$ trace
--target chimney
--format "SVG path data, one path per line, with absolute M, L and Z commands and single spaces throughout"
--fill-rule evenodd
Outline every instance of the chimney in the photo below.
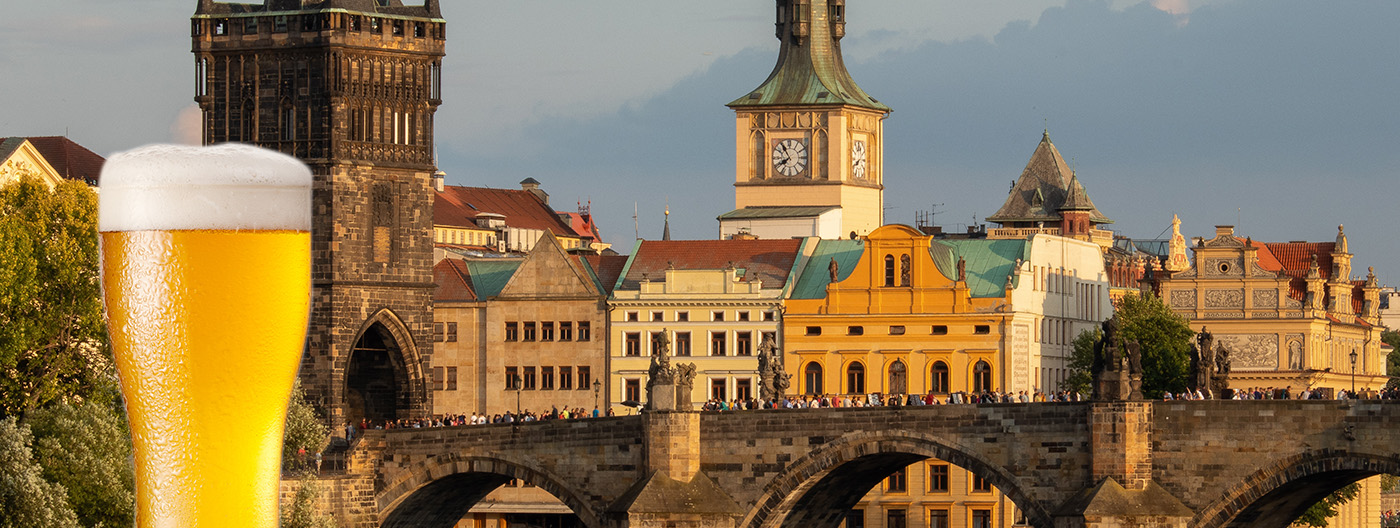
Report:
M 521 181 L 522 190 L 530 192 L 532 194 L 543 203 L 547 205 L 549 204 L 549 195 L 540 188 L 540 182 L 539 182 L 533 178 L 527 178 Z
M 445 191 L 445 182 L 446 172 L 439 170 L 433 174 L 433 186 L 436 191 L 440 193 Z

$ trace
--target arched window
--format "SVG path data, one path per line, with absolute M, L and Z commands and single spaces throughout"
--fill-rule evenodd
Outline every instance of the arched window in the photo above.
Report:
M 907 393 L 907 367 L 902 360 L 897 360 L 889 366 L 889 385 L 888 392 L 892 394 L 903 394 Z
M 884 286 L 889 287 L 895 286 L 895 261 L 893 255 L 886 255 L 884 258 Z
M 865 370 L 863 364 L 859 362 L 852 362 L 846 370 L 846 393 L 851 394 L 862 394 L 866 392 L 865 385 Z
M 906 254 L 900 256 L 900 286 L 907 287 L 911 285 L 911 260 L 910 255 Z
M 936 393 L 946 393 L 950 392 L 949 366 L 943 361 L 936 361 L 931 368 L 930 375 L 930 390 Z
M 805 394 L 814 395 L 818 395 L 823 394 L 822 379 L 822 366 L 816 362 L 809 362 L 804 370 Z
M 983 360 L 979 360 L 975 365 L 973 371 L 973 392 L 983 392 L 990 391 L 992 386 L 992 369 L 988 363 Z

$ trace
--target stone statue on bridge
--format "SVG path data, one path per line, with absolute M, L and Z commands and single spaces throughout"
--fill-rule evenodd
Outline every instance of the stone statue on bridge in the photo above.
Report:
M 694 379 L 697 373 L 697 369 L 695 363 L 681 363 L 676 365 L 675 387 L 676 401 L 676 408 L 680 410 L 689 410 L 693 407 L 692 394 Z
M 1231 367 L 1230 353 L 1228 348 L 1222 343 L 1218 343 L 1216 351 L 1216 366 L 1214 371 L 1210 373 L 1210 386 L 1214 394 L 1223 399 L 1228 398 L 1230 393 L 1229 382 Z
M 675 410 L 675 382 L 676 370 L 670 363 L 669 357 L 670 351 L 670 341 L 667 336 L 669 329 L 663 329 L 660 334 L 654 341 L 654 352 L 648 373 L 648 379 L 646 387 L 647 395 L 647 408 L 653 410 Z
M 1127 341 L 1120 336 L 1121 323 L 1117 315 L 1102 323 L 1102 337 L 1094 346 L 1094 355 L 1092 367 L 1092 399 L 1096 401 L 1137 401 L 1142 399 L 1141 387 L 1142 375 L 1140 343 Z
M 1205 327 L 1197 334 L 1196 343 L 1191 349 L 1191 370 L 1192 374 L 1189 385 L 1193 391 L 1200 391 L 1206 399 L 1215 399 L 1219 393 L 1213 390 L 1212 380 L 1216 370 L 1216 349 L 1214 345 L 1215 341 L 1213 335 Z
M 764 401 L 782 399 L 785 391 L 790 385 L 790 375 L 786 373 L 783 367 L 781 350 L 777 347 L 772 334 L 767 334 L 759 347 L 760 399 Z

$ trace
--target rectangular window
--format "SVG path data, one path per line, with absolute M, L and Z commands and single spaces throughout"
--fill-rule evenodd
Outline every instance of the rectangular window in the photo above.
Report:
M 519 337 L 519 327 L 517 322 L 507 322 L 505 325 L 505 334 L 504 341 L 511 342 L 518 341 Z
M 750 313 L 747 311 L 741 311 L 737 313 L 738 321 L 750 321 Z
M 457 342 L 457 338 L 458 324 L 455 322 L 446 322 L 446 342 Z
M 446 390 L 453 391 L 457 390 L 457 367 L 446 367 Z
M 933 509 L 929 511 L 928 528 L 950 528 L 949 511 L 946 509 Z
M 274 19 L 274 31 L 279 33 L 283 33 L 287 31 L 288 20 L 286 16 L 276 16 Z
M 722 311 L 713 311 L 712 314 L 712 321 L 725 321 L 725 313 Z
M 433 367 L 431 372 L 432 378 L 432 390 L 441 391 L 444 387 L 444 378 L 445 376 L 443 367 Z
M 541 366 L 540 388 L 543 390 L 553 390 L 555 385 L 554 368 L 550 366 Z
M 762 321 L 768 322 L 775 321 L 775 312 L 771 311 L 763 311 Z
M 518 388 L 520 379 L 517 367 L 505 367 L 505 385 L 506 389 L 511 390 Z
M 435 322 L 433 325 L 433 342 L 444 342 L 444 324 L 440 322 Z
M 306 15 L 301 17 L 301 31 L 306 32 L 316 31 L 316 17 L 310 15 Z
M 726 332 L 722 331 L 711 332 L 711 337 L 710 356 L 725 356 L 727 353 Z
M 976 325 L 974 329 L 974 334 L 990 334 L 990 325 Z
M 736 341 L 736 355 L 741 356 L 752 356 L 752 341 L 751 332 L 745 331 L 743 332 L 735 332 Z
M 400 20 L 394 20 L 392 27 L 392 31 L 394 36 L 404 36 L 404 21 Z
M 631 312 L 626 312 L 625 317 L 627 322 L 635 322 L 639 321 L 639 313 L 634 311 L 629 311 Z
M 568 366 L 561 366 L 559 369 L 559 390 L 571 390 L 573 387 L 573 368 Z
M 554 332 L 555 326 L 554 322 L 540 322 L 540 341 L 544 342 L 553 341 L 554 339 Z
M 689 315 L 688 311 L 677 311 L 676 314 L 676 320 L 680 322 L 689 322 Z
M 845 528 L 864 528 L 864 509 L 853 509 L 848 511 L 845 517 Z
M 535 367 L 523 367 L 522 386 L 522 390 L 534 390 L 536 387 L 536 371 Z
M 244 31 L 243 29 L 245 35 L 255 35 L 258 31 L 258 19 L 253 17 L 245 18 L 244 25 Z
M 656 322 L 660 322 L 664 321 L 664 312 L 658 311 L 652 311 L 651 314 L 651 321 Z
M 525 322 L 522 326 L 523 332 L 522 330 L 521 340 L 527 342 L 532 342 L 536 340 L 536 322 Z
M 674 355 L 678 356 L 691 356 L 691 332 L 676 332 L 674 343 Z
M 980 493 L 988 493 L 992 491 L 992 487 L 989 481 L 978 475 L 972 474 L 972 491 Z
M 978 509 L 972 511 L 972 528 L 992 528 L 992 514 L 991 510 Z
M 893 493 L 907 493 L 907 468 L 901 468 L 886 478 L 886 491 Z
M 577 323 L 578 331 L 577 341 L 583 342 L 591 340 L 590 327 L 590 322 L 586 321 L 581 321 Z
M 370 19 L 370 29 L 372 33 L 382 33 L 382 20 L 378 18 L 372 17 Z
M 886 511 L 886 528 L 906 528 L 907 524 L 907 519 L 906 510 L 902 509 L 890 509 Z
M 361 17 L 353 15 L 349 17 L 349 29 L 352 31 L 361 31 Z
M 710 397 L 715 400 L 722 401 L 727 401 L 727 378 L 712 378 L 710 385 Z
M 751 378 L 740 378 L 736 380 L 736 385 L 735 398 L 741 400 L 748 400 L 752 398 L 752 382 Z
M 947 335 L 948 331 L 948 327 L 945 325 L 933 325 L 931 333 L 933 335 Z
M 558 330 L 558 339 L 561 341 L 573 341 L 573 322 L 560 322 Z
M 423 38 L 425 34 L 425 24 L 421 22 L 416 22 L 414 28 L 414 38 Z
M 905 327 L 901 325 L 893 325 L 889 327 L 889 335 L 905 335 Z
M 636 332 L 629 332 L 624 335 L 624 356 L 635 357 L 641 355 L 641 334 Z
M 578 384 L 575 386 L 580 390 L 587 390 L 592 382 L 590 368 L 589 366 L 577 366 L 578 376 Z
M 810 336 L 820 336 L 822 332 L 821 326 L 807 326 L 806 328 L 805 335 Z
M 635 378 L 632 378 L 624 380 L 624 400 L 634 402 L 641 402 L 640 389 L 640 380 Z
M 863 335 L 863 326 L 848 326 L 848 335 L 855 336 L 859 336 Z
M 928 492 L 933 493 L 946 493 L 949 489 L 949 465 L 945 464 L 929 464 Z
M 650 345 L 651 355 L 655 356 L 661 354 L 663 345 L 662 345 L 661 341 L 665 333 L 661 331 L 650 332 Z M 673 352 L 668 352 L 669 354 L 673 354 Z

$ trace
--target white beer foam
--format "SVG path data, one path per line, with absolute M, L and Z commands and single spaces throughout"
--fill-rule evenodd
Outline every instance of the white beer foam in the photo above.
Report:
M 306 165 L 291 156 L 250 145 L 229 143 L 215 146 L 151 145 L 116 154 L 106 161 L 101 172 L 99 202 L 99 231 L 121 231 L 213 229 L 226 230 L 310 230 L 312 173 Z

